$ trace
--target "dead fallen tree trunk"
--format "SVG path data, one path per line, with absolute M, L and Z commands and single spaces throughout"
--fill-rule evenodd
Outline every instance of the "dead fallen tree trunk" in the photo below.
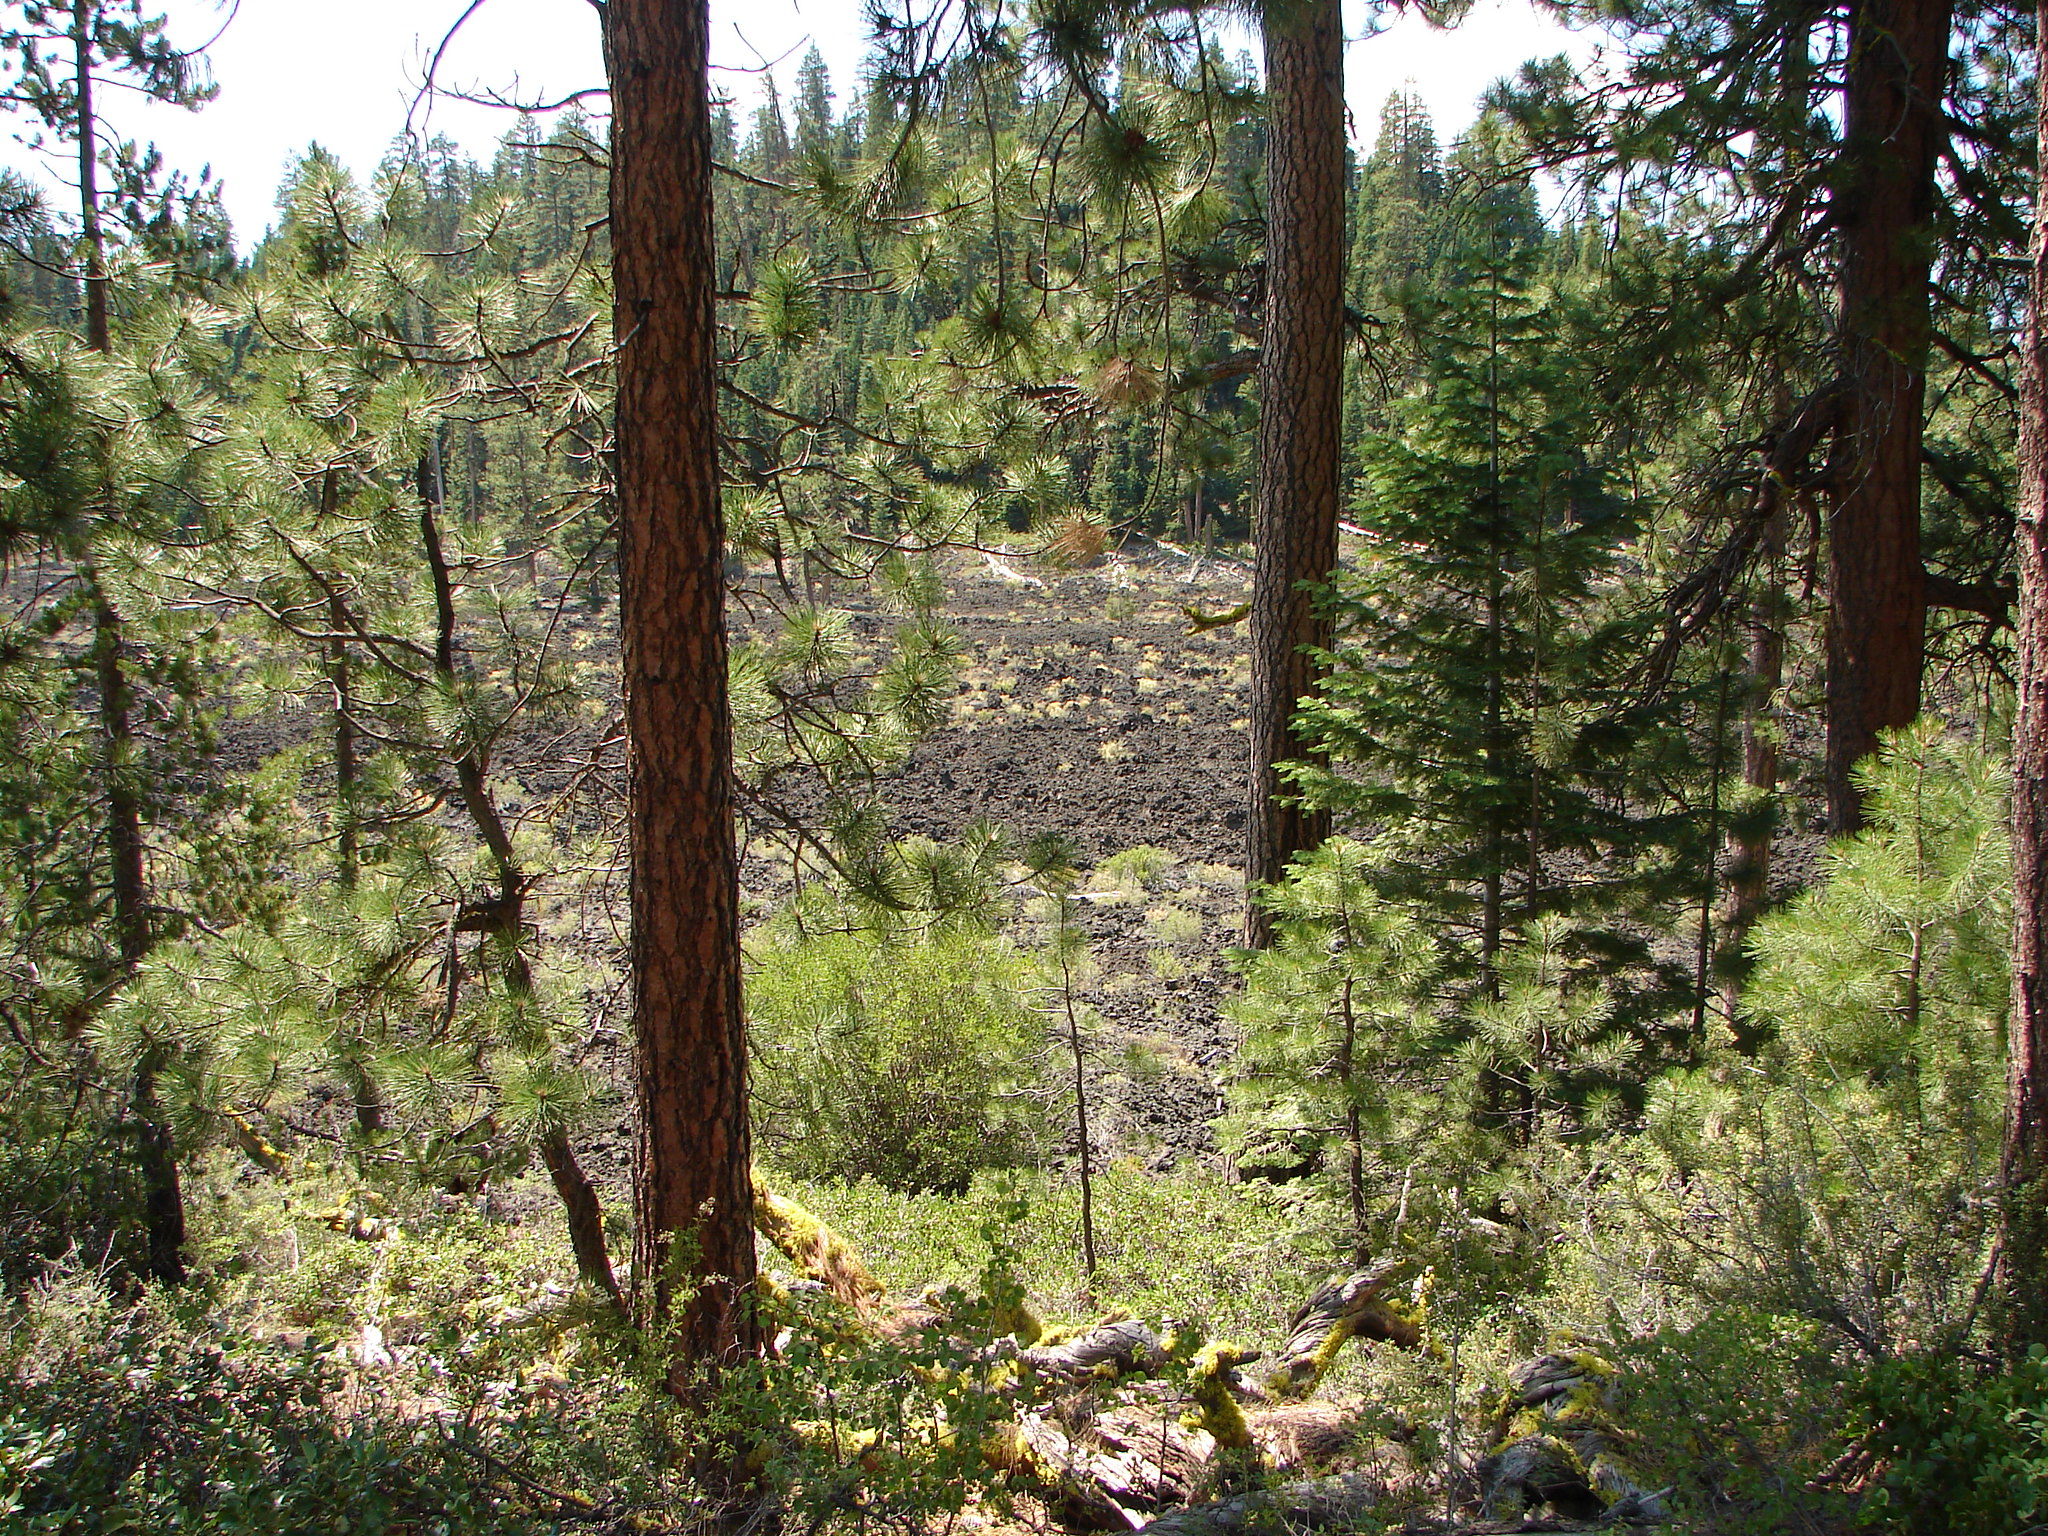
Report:
M 1060 1524 L 1076 1530 L 1135 1530 L 1145 1524 L 1146 1513 L 1189 1498 L 1194 1476 L 1214 1446 L 1192 1443 L 1188 1433 L 1168 1420 L 1100 1426 L 1091 1426 L 1085 1437 L 1069 1433 L 1034 1411 L 994 1435 L 983 1452 L 991 1465 L 1028 1484 Z
M 1349 1277 L 1334 1278 L 1321 1285 L 1292 1316 L 1288 1340 L 1266 1385 L 1281 1396 L 1306 1397 L 1318 1385 L 1344 1344 L 1353 1337 L 1375 1338 L 1411 1350 L 1422 1342 L 1419 1324 L 1392 1308 L 1382 1297 L 1405 1266 L 1406 1260 L 1391 1257 Z
M 1141 1319 L 1112 1316 L 1072 1334 L 1031 1343 L 1036 1326 L 977 1346 L 970 1336 L 1003 1327 L 1008 1318 L 971 1307 L 958 1319 L 918 1302 L 881 1309 L 882 1287 L 843 1240 L 803 1206 L 773 1193 L 757 1175 L 754 1186 L 756 1227 L 807 1279 L 861 1312 L 858 1328 L 903 1340 L 942 1337 L 988 1367 L 1014 1360 L 1017 1375 L 992 1389 L 1015 1402 L 1016 1417 L 981 1443 L 982 1457 L 1040 1498 L 1059 1523 L 1076 1530 L 1157 1531 L 1162 1536 L 1220 1536 L 1272 1520 L 1307 1528 L 1340 1524 L 1363 1515 L 1381 1495 L 1380 1481 L 1353 1473 L 1181 1508 L 1217 1486 L 1219 1473 L 1288 1467 L 1353 1444 L 1357 1420 L 1326 1404 L 1306 1423 L 1307 1406 L 1274 1406 L 1238 1372 L 1258 1354 L 1221 1341 L 1201 1346 L 1185 1334 L 1173 1345 Z M 1399 1267 L 1393 1261 L 1324 1285 L 1295 1313 L 1280 1377 L 1312 1389 L 1344 1340 L 1359 1335 L 1415 1345 L 1421 1330 L 1378 1298 Z M 1260 1404 L 1248 1420 L 1243 1404 Z
M 1545 1355 L 1518 1365 L 1509 1372 L 1510 1393 L 1496 1448 L 1477 1468 L 1483 1507 L 1490 1519 L 1514 1519 L 1531 1507 L 1548 1504 L 1568 1514 L 1600 1518 L 1609 1523 L 1651 1524 L 1664 1520 L 1669 1489 L 1649 1490 L 1619 1448 L 1620 1434 L 1613 1420 L 1618 1372 L 1613 1364 L 1589 1350 Z
M 1019 1352 L 1019 1362 L 1039 1375 L 1074 1382 L 1103 1372 L 1113 1376 L 1137 1372 L 1154 1373 L 1165 1363 L 1166 1356 L 1159 1334 L 1138 1319 L 1110 1318 L 1061 1343 L 1035 1345 Z
M 1354 1473 L 1293 1483 L 1275 1489 L 1255 1491 L 1165 1514 L 1140 1527 L 1141 1536 L 1236 1536 L 1247 1531 L 1322 1529 L 1353 1523 L 1370 1513 L 1383 1497 L 1383 1488 L 1377 1480 Z
M 820 1283 L 833 1298 L 864 1312 L 884 1295 L 884 1286 L 866 1267 L 852 1247 L 808 1209 L 797 1202 L 774 1193 L 763 1180 L 758 1169 L 752 1175 L 753 1214 L 756 1230 L 797 1267 L 803 1278 Z

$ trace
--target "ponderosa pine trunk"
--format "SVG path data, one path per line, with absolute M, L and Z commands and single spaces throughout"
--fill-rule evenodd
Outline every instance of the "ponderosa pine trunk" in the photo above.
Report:
M 620 543 L 620 598 L 628 745 L 635 1079 L 639 1116 L 635 1178 L 635 1294 L 643 1313 L 667 1320 L 683 1353 L 670 1379 L 677 1392 L 691 1391 L 691 1366 L 710 1372 L 755 1350 L 757 1333 L 751 1298 L 755 1267 L 723 578 L 723 525 L 717 455 L 712 169 L 707 0 L 608 0 L 602 25 L 613 115 L 609 229 L 614 263 L 617 392 L 615 465 Z
M 1337 567 L 1344 305 L 1343 296 L 1346 138 L 1343 96 L 1343 37 L 1338 0 L 1270 0 L 1264 21 L 1267 115 L 1267 228 L 1265 317 L 1259 370 L 1258 485 L 1254 590 L 1250 616 L 1251 678 L 1247 852 L 1248 890 L 1281 879 L 1291 858 L 1318 845 L 1328 833 L 1328 814 L 1285 803 L 1277 764 L 1311 755 L 1291 726 L 1297 701 L 1313 692 L 1319 673 L 1310 651 L 1331 645 L 1331 628 L 1310 588 L 1327 581 Z M 1246 943 L 1261 948 L 1271 940 L 1271 917 L 1256 900 L 1247 900 Z
M 2012 735 L 2012 805 L 2015 872 L 2012 999 L 2008 1038 L 2008 1100 L 2002 1160 L 2001 1329 L 2007 1349 L 2016 1358 L 2034 1344 L 2048 1346 L 2048 351 L 2048 212 L 2037 167 L 2036 223 L 2033 230 L 2028 315 L 2021 342 L 2018 529 L 2017 712 Z M 2037 59 L 2048 58 L 2048 5 L 2037 10 Z M 2048 144 L 2048 91 L 2037 102 L 2037 123 Z
M 1830 829 L 1840 834 L 1862 826 L 1862 809 L 1851 771 L 1875 750 L 1879 732 L 1909 724 L 1919 712 L 1925 632 L 1925 580 L 1920 543 L 1922 444 L 1938 156 L 1945 141 L 1944 111 L 1953 0 L 1858 0 L 1851 13 L 1843 142 L 1833 209 L 1841 237 L 1840 343 L 1843 390 L 1829 531 L 1826 775 Z

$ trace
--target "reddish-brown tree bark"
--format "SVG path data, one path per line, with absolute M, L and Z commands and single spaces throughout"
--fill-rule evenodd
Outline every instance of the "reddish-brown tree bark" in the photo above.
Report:
M 1309 651 L 1331 645 L 1331 630 L 1305 585 L 1325 582 L 1337 566 L 1344 307 L 1345 125 L 1343 95 L 1343 38 L 1338 0 L 1273 0 L 1264 22 L 1267 110 L 1267 212 L 1266 303 L 1259 373 L 1258 482 L 1254 592 L 1250 616 L 1251 682 L 1246 876 L 1250 885 L 1279 880 L 1292 856 L 1318 845 L 1328 833 L 1328 814 L 1282 803 L 1278 763 L 1309 755 L 1291 727 L 1297 701 L 1314 691 L 1318 672 Z M 1246 943 L 1261 948 L 1271 940 L 1271 918 L 1253 900 L 1247 904 Z
M 2008 1105 L 2001 1168 L 2004 1199 L 2001 1262 L 2002 1331 L 2009 1350 L 2019 1356 L 2032 1344 L 2048 1345 L 2048 350 L 2048 314 L 2048 212 L 2038 180 L 2028 314 L 2021 345 L 2019 453 L 2017 711 L 2012 740 L 2012 806 L 2015 871 L 2012 1002 L 2009 1029 Z M 2037 11 L 2037 58 L 2048 58 L 2048 5 Z M 2037 122 L 2048 144 L 2048 92 L 2037 102 Z
M 684 1353 L 671 1384 L 686 1390 L 690 1365 L 712 1368 L 753 1351 L 757 1337 L 750 1297 L 755 1271 L 722 559 L 723 527 L 717 459 L 712 170 L 707 0 L 608 0 L 603 40 L 613 108 L 610 207 L 617 354 L 616 455 L 622 637 L 628 742 L 635 1076 L 639 1113 L 636 1179 L 635 1297 L 646 1314 L 669 1319 Z
M 1840 317 L 1843 396 L 1829 537 L 1827 786 L 1831 829 L 1841 833 L 1861 826 L 1861 805 L 1850 776 L 1855 764 L 1875 750 L 1879 731 L 1909 724 L 1919 711 L 1925 628 L 1925 580 L 1920 545 L 1921 469 L 1926 360 L 1930 333 L 1929 277 L 1935 241 L 1936 167 L 1945 138 L 1944 106 L 1953 0 L 1859 0 L 1852 10 L 1843 143 L 1834 207 L 1841 238 Z

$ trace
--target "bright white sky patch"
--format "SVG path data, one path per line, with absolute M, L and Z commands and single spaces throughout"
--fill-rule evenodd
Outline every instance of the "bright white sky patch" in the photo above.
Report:
M 222 180 L 240 244 L 247 249 L 274 220 L 276 187 L 288 160 L 316 140 L 366 178 L 410 121 L 415 131 L 446 133 L 483 161 L 511 125 L 510 113 L 447 99 L 414 104 L 427 61 L 468 0 L 242 0 L 233 18 L 214 0 L 161 0 L 177 43 L 194 46 L 227 25 L 210 52 L 220 97 L 197 115 L 153 106 L 118 91 L 102 93 L 103 110 L 112 132 L 159 144 L 170 166 L 194 172 L 208 164 Z M 1565 52 L 1583 60 L 1594 51 L 1594 35 L 1567 32 L 1525 0 L 1480 0 L 1463 24 L 1446 33 L 1404 14 L 1370 37 L 1364 0 L 1347 0 L 1347 90 L 1357 133 L 1369 145 L 1388 92 L 1413 88 L 1429 106 L 1444 142 L 1470 124 L 1485 88 L 1529 59 Z M 603 85 L 597 14 L 585 0 L 486 0 L 449 47 L 437 75 L 444 85 L 547 101 Z M 830 65 L 840 111 L 848 106 L 866 39 L 862 0 L 712 0 L 715 79 L 744 113 L 758 95 L 762 70 L 772 67 L 786 97 L 806 47 L 815 40 Z M 0 159 L 29 169 L 34 158 L 18 146 L 0 141 Z M 60 161 L 43 179 L 64 174 Z

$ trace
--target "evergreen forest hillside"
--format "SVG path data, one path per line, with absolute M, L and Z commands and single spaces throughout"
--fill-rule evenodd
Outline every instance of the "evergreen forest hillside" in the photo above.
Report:
M 14 130 L 69 158 L 69 180 L 0 182 L 0 1530 L 43 1533 L 1044 1532 L 2030 1532 L 2048 1515 L 2048 225 L 2040 213 L 2042 15 L 1981 0 L 1540 0 L 1539 11 L 1606 38 L 1600 63 L 1533 59 L 1452 136 L 1404 89 L 1366 135 L 1345 118 L 1338 0 L 882 0 L 858 72 L 836 77 L 816 49 L 743 111 L 713 89 L 706 0 L 605 0 L 606 94 L 508 113 L 488 164 L 447 138 L 400 137 L 367 179 L 316 143 L 293 156 L 263 238 L 237 242 L 215 182 L 109 129 L 116 92 L 204 113 L 215 82 L 144 0 L 0 4 L 0 101 Z

